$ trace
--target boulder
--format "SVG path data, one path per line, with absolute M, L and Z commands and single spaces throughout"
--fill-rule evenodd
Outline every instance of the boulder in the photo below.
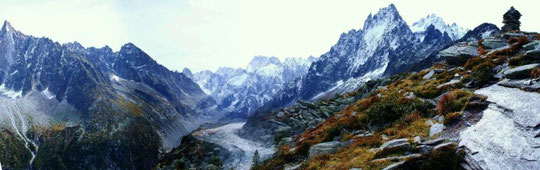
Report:
M 285 116 L 285 113 L 280 111 L 279 113 L 278 111 L 277 117 L 281 118 Z
M 491 38 L 486 38 L 482 43 L 482 45 L 488 49 L 495 49 L 503 47 L 508 45 L 508 44 L 505 39 Z
M 457 145 L 456 143 L 452 142 L 446 142 L 448 143 L 443 143 L 438 145 L 433 148 L 433 150 L 439 150 L 439 149 L 455 145 Z
M 430 137 L 440 133 L 444 130 L 445 126 L 444 125 L 439 123 L 437 123 L 433 124 L 430 128 L 429 135 Z
M 384 149 L 386 148 L 395 146 L 403 144 L 409 144 L 408 139 L 406 138 L 403 138 L 399 139 L 395 139 L 384 143 L 378 148 L 380 149 Z
M 395 156 L 383 158 L 377 159 L 372 160 L 371 162 L 388 161 L 397 161 L 412 158 L 416 158 L 421 156 L 421 154 L 409 154 L 411 155 L 399 156 Z
M 534 60 L 540 60 L 540 49 L 533 49 L 535 50 L 531 50 L 524 53 L 523 57 L 526 58 Z
M 412 92 L 407 92 L 404 94 L 404 98 L 405 97 L 409 99 L 412 99 L 416 97 L 414 93 Z
M 322 154 L 332 154 L 338 151 L 338 150 L 341 145 L 342 144 L 338 141 L 334 141 L 330 142 L 326 142 L 317 144 L 310 147 L 309 152 L 309 157 L 311 157 Z
M 513 37 L 519 37 L 526 36 L 525 34 L 521 33 L 506 33 L 502 35 L 504 36 L 503 37 L 506 39 Z
M 416 136 L 414 139 L 414 143 L 421 143 L 421 137 L 420 136 Z
M 478 51 L 476 47 L 463 45 L 454 45 L 442 51 L 440 51 L 439 55 L 444 58 L 448 64 L 455 65 L 459 65 L 465 63 L 469 58 L 479 56 Z
M 400 161 L 402 162 L 395 163 L 390 165 L 383 169 L 384 170 L 392 170 L 397 169 L 402 166 L 405 162 L 406 161 Z
M 301 168 L 302 163 L 297 163 L 299 164 L 285 165 L 284 170 L 300 170 Z
M 442 69 L 433 69 L 434 72 L 438 74 L 438 73 L 442 73 L 446 70 Z
M 424 154 L 428 153 L 432 150 L 432 146 L 424 145 L 419 145 L 417 146 L 416 147 L 416 148 L 419 152 Z
M 523 49 L 529 51 L 527 50 L 532 50 L 539 49 L 540 47 L 540 41 L 536 40 L 536 41 L 531 42 L 523 46 Z
M 426 145 L 431 145 L 429 146 L 437 145 L 443 143 L 445 139 L 441 138 L 438 138 L 438 139 L 429 140 L 421 143 L 419 144 Z
M 425 75 L 423 77 L 424 80 L 430 79 L 435 75 L 435 71 L 433 70 L 430 71 Z
M 540 81 L 536 80 L 529 79 L 519 80 L 513 80 L 505 79 L 501 81 L 496 84 L 506 87 L 516 88 L 523 89 L 529 91 L 536 91 L 540 90 Z
M 528 78 L 531 76 L 530 71 L 536 68 L 540 68 L 540 64 L 529 64 L 527 65 L 521 66 L 508 70 L 503 73 L 505 78 L 512 79 L 521 79 Z

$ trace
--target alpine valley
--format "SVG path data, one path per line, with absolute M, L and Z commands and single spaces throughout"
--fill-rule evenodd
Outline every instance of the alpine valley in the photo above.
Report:
M 0 169 L 263 169 L 340 169 L 348 170 L 369 169 L 466 169 L 471 170 L 494 169 L 540 169 L 540 107 L 537 103 L 540 93 L 540 33 L 520 31 L 521 13 L 512 6 L 503 16 L 504 25 L 501 29 L 494 24 L 484 23 L 471 30 L 447 23 L 435 14 L 430 14 L 414 23 L 406 23 L 393 3 L 366 17 L 362 28 L 342 33 L 336 43 L 322 56 L 280 59 L 276 57 L 256 56 L 243 68 L 221 67 L 214 72 L 209 70 L 194 72 L 185 67 L 182 72 L 172 71 L 161 65 L 132 43 L 125 44 L 117 52 L 106 46 L 101 48 L 85 47 L 76 42 L 61 44 L 45 37 L 39 38 L 21 33 L 5 21 L 0 32 Z

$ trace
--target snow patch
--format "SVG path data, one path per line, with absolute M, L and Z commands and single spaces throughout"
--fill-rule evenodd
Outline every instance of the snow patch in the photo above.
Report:
M 56 97 L 56 95 L 55 95 L 48 90 L 48 88 L 44 90 L 41 92 L 45 97 L 49 98 L 47 99 L 52 99 Z
M 0 96 L 3 96 L 9 98 L 14 99 L 22 97 L 22 90 L 20 91 L 19 92 L 7 89 L 6 90 L 5 84 L 1 84 L 3 85 L 0 85 Z
M 111 80 L 118 82 L 122 79 L 121 78 L 114 74 L 113 73 L 110 77 Z
M 236 76 L 230 79 L 227 83 L 234 86 L 240 86 L 248 79 L 248 75 L 246 74 L 241 74 L 243 75 Z
M 283 73 L 283 69 L 280 67 L 274 64 L 270 64 L 270 65 L 265 66 L 256 70 L 255 71 L 256 74 L 264 76 L 273 77 L 281 77 L 281 76 Z

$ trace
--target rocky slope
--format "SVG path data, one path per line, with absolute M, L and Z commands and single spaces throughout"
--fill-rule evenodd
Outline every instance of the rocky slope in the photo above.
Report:
M 266 137 L 275 139 L 278 149 L 273 158 L 265 161 L 252 169 L 348 169 L 353 168 L 374 169 L 537 169 L 540 165 L 540 155 L 538 135 L 540 123 L 539 108 L 534 100 L 540 96 L 540 54 L 540 34 L 524 32 L 500 33 L 498 29 L 484 29 L 490 24 L 484 24 L 469 33 L 469 37 L 477 37 L 477 40 L 469 38 L 441 51 L 438 56 L 444 60 L 427 69 L 418 72 L 404 73 L 379 80 L 386 82 L 377 88 L 367 88 L 330 99 L 334 106 L 346 99 L 352 100 L 332 113 L 330 117 L 319 122 L 317 118 L 302 121 L 302 117 L 308 117 L 312 112 L 304 112 L 295 105 L 266 114 L 262 118 L 265 127 L 252 126 L 244 127 L 245 131 L 257 134 L 260 129 L 293 126 L 302 123 L 288 123 L 296 121 L 303 122 L 315 121 L 315 126 L 297 126 L 293 128 L 281 128 L 277 130 L 266 129 L 266 133 L 275 135 Z M 317 104 L 298 103 L 321 111 L 320 103 L 330 103 L 323 100 Z M 277 134 L 287 134 L 284 138 Z
M 159 152 L 171 149 L 179 144 L 183 134 L 187 134 L 201 123 L 219 116 L 220 111 L 214 100 L 205 94 L 192 80 L 180 73 L 170 71 L 159 64 L 139 48 L 129 42 L 116 52 L 112 51 L 109 47 L 97 48 L 85 48 L 77 43 L 60 44 L 47 38 L 39 38 L 26 35 L 16 30 L 6 20 L 0 32 L 0 100 L 4 103 L 0 107 L 0 141 L 0 161 L 6 169 L 121 169 L 140 168 L 145 169 L 153 166 L 157 161 Z
M 213 97 L 222 108 L 229 114 L 226 118 L 246 118 L 257 109 L 270 100 L 276 93 L 282 89 L 284 84 L 305 75 L 311 64 L 316 59 L 312 57 L 306 59 L 298 58 L 286 58 L 283 62 L 274 57 L 255 56 L 249 63 L 245 69 L 240 68 L 236 69 L 224 67 L 219 69 L 214 73 L 210 71 L 204 71 L 193 74 L 188 70 L 183 70 L 187 75 L 191 75 L 191 78 L 209 95 Z

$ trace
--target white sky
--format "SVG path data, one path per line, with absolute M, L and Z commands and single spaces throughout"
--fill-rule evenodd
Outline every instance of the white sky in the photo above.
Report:
M 45 36 L 62 43 L 76 41 L 87 47 L 92 46 L 101 47 L 107 44 L 116 51 L 125 43 L 132 42 L 149 54 L 160 63 L 173 70 L 180 70 L 187 66 L 195 72 L 206 69 L 214 70 L 221 66 L 244 67 L 254 55 L 276 56 L 277 58 L 318 56 L 328 51 L 337 40 L 342 32 L 361 28 L 365 19 L 370 13 L 394 3 L 409 25 L 432 12 L 443 18 L 448 23 L 456 22 L 460 26 L 471 29 L 484 22 L 491 22 L 501 27 L 503 13 L 513 5 L 522 13 L 522 30 L 531 31 L 540 31 L 540 0 L 453 0 L 449 1 L 427 0 L 258 0 L 184 0 L 178 1 L 166 0 L 154 1 L 134 0 L 130 1 L 94 0 L 79 1 L 67 0 L 30 1 L 26 0 L 0 0 L 0 19 L 10 21 L 14 27 L 24 33 L 40 37 Z

